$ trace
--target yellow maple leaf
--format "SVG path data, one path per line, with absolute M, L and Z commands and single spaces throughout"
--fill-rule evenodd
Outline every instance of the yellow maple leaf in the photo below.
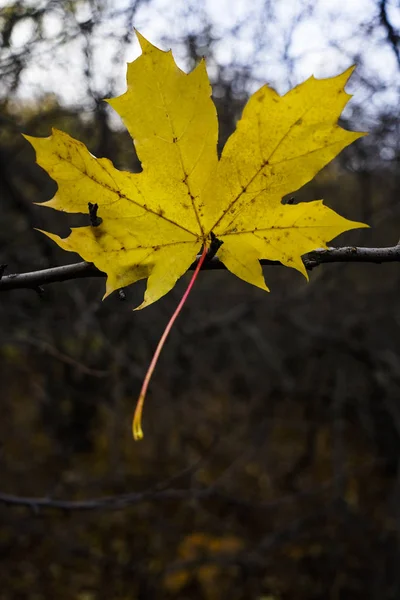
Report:
M 321 200 L 295 205 L 282 205 L 282 197 L 304 185 L 346 146 L 365 134 L 345 130 L 336 123 L 350 96 L 343 90 L 353 68 L 336 77 L 318 81 L 312 77 L 282 97 L 265 85 L 249 99 L 237 128 L 226 144 L 219 161 L 217 154 L 218 123 L 204 60 L 188 75 L 178 68 L 170 52 L 162 52 L 137 33 L 143 54 L 128 66 L 126 94 L 108 101 L 121 117 L 134 141 L 144 172 L 137 174 L 118 171 L 107 158 L 96 159 L 82 143 L 55 129 L 49 138 L 26 137 L 36 150 L 37 161 L 58 184 L 57 194 L 45 206 L 73 213 L 87 213 L 89 203 L 97 203 L 101 224 L 73 229 L 66 239 L 44 232 L 65 250 L 76 252 L 107 274 L 106 295 L 141 279 L 148 279 L 142 308 L 156 301 L 170 290 L 191 265 L 202 247 L 201 257 L 188 287 L 160 340 L 144 381 L 133 420 L 134 439 L 142 439 L 141 415 L 148 384 L 166 338 L 190 291 L 213 240 L 223 243 L 216 254 L 233 274 L 267 291 L 259 259 L 273 259 L 307 274 L 301 256 L 314 249 L 326 247 L 326 243 L 342 232 L 367 225 L 345 219 L 324 205 Z
M 117 170 L 108 159 L 94 157 L 82 143 L 55 129 L 49 138 L 26 137 L 36 150 L 37 161 L 59 185 L 55 197 L 42 205 L 73 213 L 88 213 L 88 202 L 97 202 L 102 223 L 98 226 L 74 228 L 66 240 L 47 232 L 49 237 L 66 250 L 76 252 L 107 274 L 106 294 L 148 277 L 144 300 L 139 309 L 147 306 L 167 293 L 192 264 L 201 248 L 209 246 L 213 233 L 222 243 L 217 256 L 233 274 L 267 291 L 259 259 L 276 260 L 307 275 L 301 256 L 314 249 L 326 247 L 326 243 L 342 232 L 367 225 L 345 219 L 324 205 L 321 200 L 293 205 L 281 205 L 283 196 L 300 188 L 345 147 L 365 134 L 345 130 L 336 123 L 350 96 L 343 90 L 353 67 L 336 77 L 320 80 L 312 77 L 282 97 L 265 85 L 249 99 L 237 128 L 228 141 L 219 160 L 217 154 L 218 123 L 204 60 L 188 75 L 178 68 L 170 52 L 161 51 L 137 33 L 143 55 L 128 65 L 126 94 L 108 101 L 121 117 L 134 141 L 144 172 L 137 174 Z

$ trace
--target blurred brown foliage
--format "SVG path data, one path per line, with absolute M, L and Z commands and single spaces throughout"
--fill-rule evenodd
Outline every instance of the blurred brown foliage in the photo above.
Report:
M 309 284 L 293 271 L 273 266 L 264 270 L 272 292 L 268 295 L 223 272 L 204 272 L 165 349 L 152 382 L 145 413 L 146 438 L 138 445 L 131 440 L 130 421 L 140 384 L 157 341 L 187 282 L 186 276 L 166 298 L 142 312 L 131 312 L 144 289 L 139 285 L 127 290 L 126 303 L 113 296 L 102 304 L 103 280 L 82 280 L 49 286 L 42 297 L 31 291 L 6 292 L 1 297 L 0 364 L 2 418 L 0 422 L 0 600 L 45 600 L 157 599 L 384 600 L 400 598 L 400 403 L 400 317 L 398 309 L 399 265 L 323 265 L 313 272 Z M 84 141 L 95 156 L 109 156 L 118 168 L 140 170 L 128 134 L 112 125 L 108 111 L 93 88 L 89 48 L 94 26 L 102 23 L 104 2 L 89 2 L 92 17 L 77 24 L 77 33 L 85 42 L 88 108 L 65 106 L 52 94 L 28 101 L 14 96 L 35 42 L 41 41 L 41 23 L 52 2 L 28 9 L 25 2 L 13 2 L 1 16 L 0 72 L 8 87 L 2 101 L 0 139 L 1 261 L 14 273 L 68 263 L 71 259 L 33 228 L 37 227 L 67 234 L 69 226 L 87 222 L 87 217 L 56 214 L 32 204 L 52 197 L 55 185 L 34 163 L 34 154 L 19 132 L 46 136 L 53 125 Z M 399 239 L 399 117 L 385 108 L 375 113 L 368 140 L 358 142 L 295 196 L 299 200 L 321 199 L 347 217 L 367 221 L 373 228 L 344 235 L 334 243 L 377 246 L 394 245 Z M 233 129 L 252 79 L 251 71 L 233 65 L 229 71 L 214 69 L 214 90 L 221 126 L 221 144 Z M 204 26 L 201 32 L 181 38 L 189 65 L 207 51 L 212 64 L 213 28 Z M 13 28 L 23 18 L 34 19 L 36 38 L 16 54 L 10 53 Z M 117 497 L 87 510 L 40 508 L 34 497 L 74 501 Z M 398 41 L 385 2 L 379 1 L 373 27 L 381 27 L 387 44 L 395 51 Z M 77 2 L 61 2 L 66 17 L 59 44 L 67 43 Z M 351 128 L 358 129 L 364 115 L 362 103 L 353 109 Z M 375 149 L 390 146 L 390 160 L 381 158 Z M 23 506 L 3 494 L 32 499 Z M 143 492 L 143 496 L 130 503 L 123 495 Z M 135 10 L 123 14 L 127 21 L 134 19 Z M 383 10 L 391 29 L 385 29 Z

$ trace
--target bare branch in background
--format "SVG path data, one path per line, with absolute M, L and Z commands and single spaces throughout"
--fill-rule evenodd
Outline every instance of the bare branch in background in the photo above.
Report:
M 380 0 L 379 7 L 379 12 L 380 20 L 382 25 L 385 29 L 387 34 L 387 38 L 392 48 L 397 60 L 400 69 L 400 36 L 391 23 L 388 16 L 387 9 L 387 0 Z

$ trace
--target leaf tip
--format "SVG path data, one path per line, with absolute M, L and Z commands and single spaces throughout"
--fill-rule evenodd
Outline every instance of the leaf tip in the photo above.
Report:
M 59 236 L 50 232 L 48 232 L 39 228 L 34 228 L 34 230 L 39 232 L 43 234 L 48 237 L 56 243 L 62 247 L 62 245 L 63 239 Z
M 347 76 L 347 79 L 349 79 L 351 75 L 352 75 L 355 70 L 357 66 L 356 64 L 353 64 L 345 70 L 342 74 L 343 76 Z
M 147 304 L 143 301 L 141 304 L 134 308 L 133 307 L 133 311 L 136 311 L 141 310 L 147 306 Z
M 353 228 L 370 228 L 372 227 L 368 224 L 363 222 L 352 221 L 354 222 L 352 222 L 354 226 Z
M 106 282 L 106 290 L 102 298 L 102 301 L 104 301 L 107 297 L 111 295 L 112 292 L 116 290 L 116 287 L 110 281 L 110 277 L 108 274 Z
M 134 29 L 135 33 L 143 54 L 145 54 L 150 51 L 152 50 L 156 50 L 160 51 L 161 50 L 149 42 L 137 29 Z
M 40 140 L 41 139 L 36 136 L 33 136 L 22 133 L 23 134 L 21 134 L 24 138 L 32 147 L 35 151 L 36 152 L 37 152 L 37 148 L 36 146 L 39 142 Z
M 257 283 L 253 283 L 255 286 L 264 291 L 269 293 L 271 291 L 265 282 L 264 276 L 262 276 L 262 280 Z

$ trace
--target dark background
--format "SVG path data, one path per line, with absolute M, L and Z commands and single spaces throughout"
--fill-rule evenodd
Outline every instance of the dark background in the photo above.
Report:
M 297 272 L 279 267 L 264 268 L 270 295 L 248 285 L 224 271 L 203 272 L 165 348 L 150 387 L 144 418 L 145 440 L 138 445 L 131 439 L 131 418 L 144 373 L 162 331 L 188 282 L 186 274 L 171 293 L 143 312 L 131 312 L 144 293 L 141 283 L 128 289 L 125 303 L 115 293 L 103 303 L 104 280 L 89 279 L 49 285 L 42 296 L 26 289 L 1 293 L 0 364 L 1 406 L 0 432 L 0 600 L 134 599 L 381 600 L 400 598 L 400 360 L 399 265 L 349 264 L 323 265 L 313 271 L 308 284 Z M 357 61 L 358 67 L 348 89 L 356 94 L 342 125 L 371 133 L 344 152 L 301 191 L 294 190 L 297 201 L 324 198 L 327 204 L 348 218 L 367 221 L 373 228 L 341 235 L 335 245 L 391 246 L 400 239 L 399 174 L 400 5 L 394 0 L 365 2 L 365 10 L 353 24 L 345 18 L 346 3 L 337 2 L 335 12 L 322 2 L 259 2 L 260 14 L 250 11 L 222 30 L 213 22 L 212 11 L 200 2 L 162 4 L 153 0 L 123 2 L 23 1 L 4 4 L 0 14 L 0 263 L 8 263 L 8 273 L 35 270 L 76 261 L 32 228 L 38 227 L 67 235 L 69 225 L 86 222 L 83 217 L 63 215 L 33 204 L 51 198 L 56 186 L 34 162 L 34 152 L 20 134 L 48 136 L 53 125 L 84 141 L 95 156 L 108 156 L 118 168 L 139 170 L 130 138 L 101 99 L 122 92 L 126 58 L 133 59 L 132 26 L 137 26 L 145 36 L 162 16 L 175 25 L 150 40 L 176 52 L 183 67 L 190 68 L 205 54 L 220 118 L 220 147 L 234 128 L 248 94 L 266 80 L 283 90 L 300 81 L 301 61 L 291 47 L 300 26 L 321 27 L 338 63 L 324 63 L 324 51 L 314 69 L 331 76 Z M 42 507 L 34 497 L 78 501 L 106 497 L 84 511 L 67 503 L 62 510 Z M 73 64 L 80 91 L 68 96 L 68 69 Z M 44 85 L 46 69 L 58 65 L 60 81 Z M 102 70 L 98 67 L 100 46 L 111 48 Z M 277 74 L 262 69 L 272 56 Z M 63 26 L 52 36 L 52 21 Z M 252 42 L 242 53 L 243 36 Z M 17 496 L 6 504 L 4 494 Z

